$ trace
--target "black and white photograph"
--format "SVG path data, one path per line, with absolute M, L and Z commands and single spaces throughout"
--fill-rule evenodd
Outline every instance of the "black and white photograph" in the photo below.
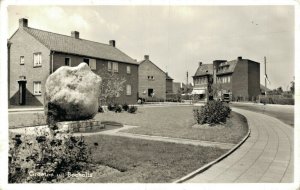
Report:
M 1 129 L 1 189 L 20 188 L 17 184 L 45 185 L 56 184 L 100 185 L 112 184 L 138 185 L 142 189 L 151 189 L 151 185 L 162 184 L 161 188 L 184 189 L 198 189 L 202 187 L 221 189 L 228 185 L 239 185 L 234 188 L 293 189 L 300 189 L 299 162 L 299 125 L 297 103 L 299 96 L 298 74 L 296 70 L 299 59 L 296 53 L 299 27 L 297 2 L 254 4 L 210 4 L 199 1 L 175 2 L 169 1 L 147 1 L 140 3 L 127 1 L 115 4 L 102 1 L 73 3 L 67 2 L 31 3 L 27 1 L 1 1 L 1 8 Z

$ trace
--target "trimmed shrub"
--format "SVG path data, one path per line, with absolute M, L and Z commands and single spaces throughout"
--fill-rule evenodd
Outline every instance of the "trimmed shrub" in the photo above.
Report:
M 125 111 L 128 111 L 129 107 L 127 103 L 125 103 L 122 105 L 122 109 Z
M 109 103 L 107 108 L 108 108 L 109 111 L 115 111 L 117 105 L 113 103 Z
M 98 110 L 98 112 L 103 113 L 104 111 L 104 110 L 101 105 L 99 105 Z
M 208 102 L 205 105 L 193 110 L 194 118 L 198 124 L 204 124 L 206 123 L 211 125 L 216 124 L 225 123 L 226 121 L 226 119 L 229 115 L 231 111 L 231 109 L 227 103 L 222 103 L 224 102 L 218 101 L 213 100 Z
M 136 113 L 137 109 L 137 107 L 135 106 L 130 106 L 128 110 L 128 113 Z
M 117 113 L 123 112 L 122 111 L 122 106 L 120 105 L 116 105 L 115 110 L 113 110 Z
M 271 97 L 261 97 L 260 99 L 260 103 L 267 104 L 275 104 L 290 105 L 294 105 L 295 102 L 293 98 L 287 98 Z
M 166 101 L 169 102 L 181 102 L 181 94 L 166 94 Z

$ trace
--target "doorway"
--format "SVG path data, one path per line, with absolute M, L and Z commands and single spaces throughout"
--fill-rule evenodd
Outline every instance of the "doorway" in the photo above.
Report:
M 152 89 L 148 89 L 148 97 L 153 97 L 153 94 L 154 90 Z
M 25 80 L 20 80 L 18 81 L 19 85 L 19 104 L 21 105 L 25 105 L 26 103 L 26 85 L 27 81 Z

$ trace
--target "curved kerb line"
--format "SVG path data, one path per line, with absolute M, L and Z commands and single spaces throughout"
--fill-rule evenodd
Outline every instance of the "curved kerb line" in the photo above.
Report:
M 173 182 L 174 183 L 181 183 L 189 179 L 190 179 L 198 174 L 203 172 L 208 169 L 215 164 L 219 162 L 228 156 L 232 153 L 244 143 L 250 135 L 251 131 L 252 130 L 248 127 L 249 128 L 248 131 L 247 135 L 236 145 L 226 153 L 221 156 L 215 160 L 194 171 L 181 178 L 180 179 Z

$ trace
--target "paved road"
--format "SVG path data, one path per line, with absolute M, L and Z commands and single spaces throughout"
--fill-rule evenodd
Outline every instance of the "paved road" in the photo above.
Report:
M 238 149 L 226 158 L 202 173 L 185 182 L 190 183 L 199 183 L 203 182 L 208 183 L 254 183 L 258 182 L 273 183 L 280 183 L 278 182 L 286 183 L 293 182 L 293 169 L 294 165 L 293 154 L 294 149 L 293 142 L 293 129 L 276 118 L 250 111 L 234 108 L 233 110 L 244 115 L 247 119 L 251 130 L 250 136 L 244 144 Z

